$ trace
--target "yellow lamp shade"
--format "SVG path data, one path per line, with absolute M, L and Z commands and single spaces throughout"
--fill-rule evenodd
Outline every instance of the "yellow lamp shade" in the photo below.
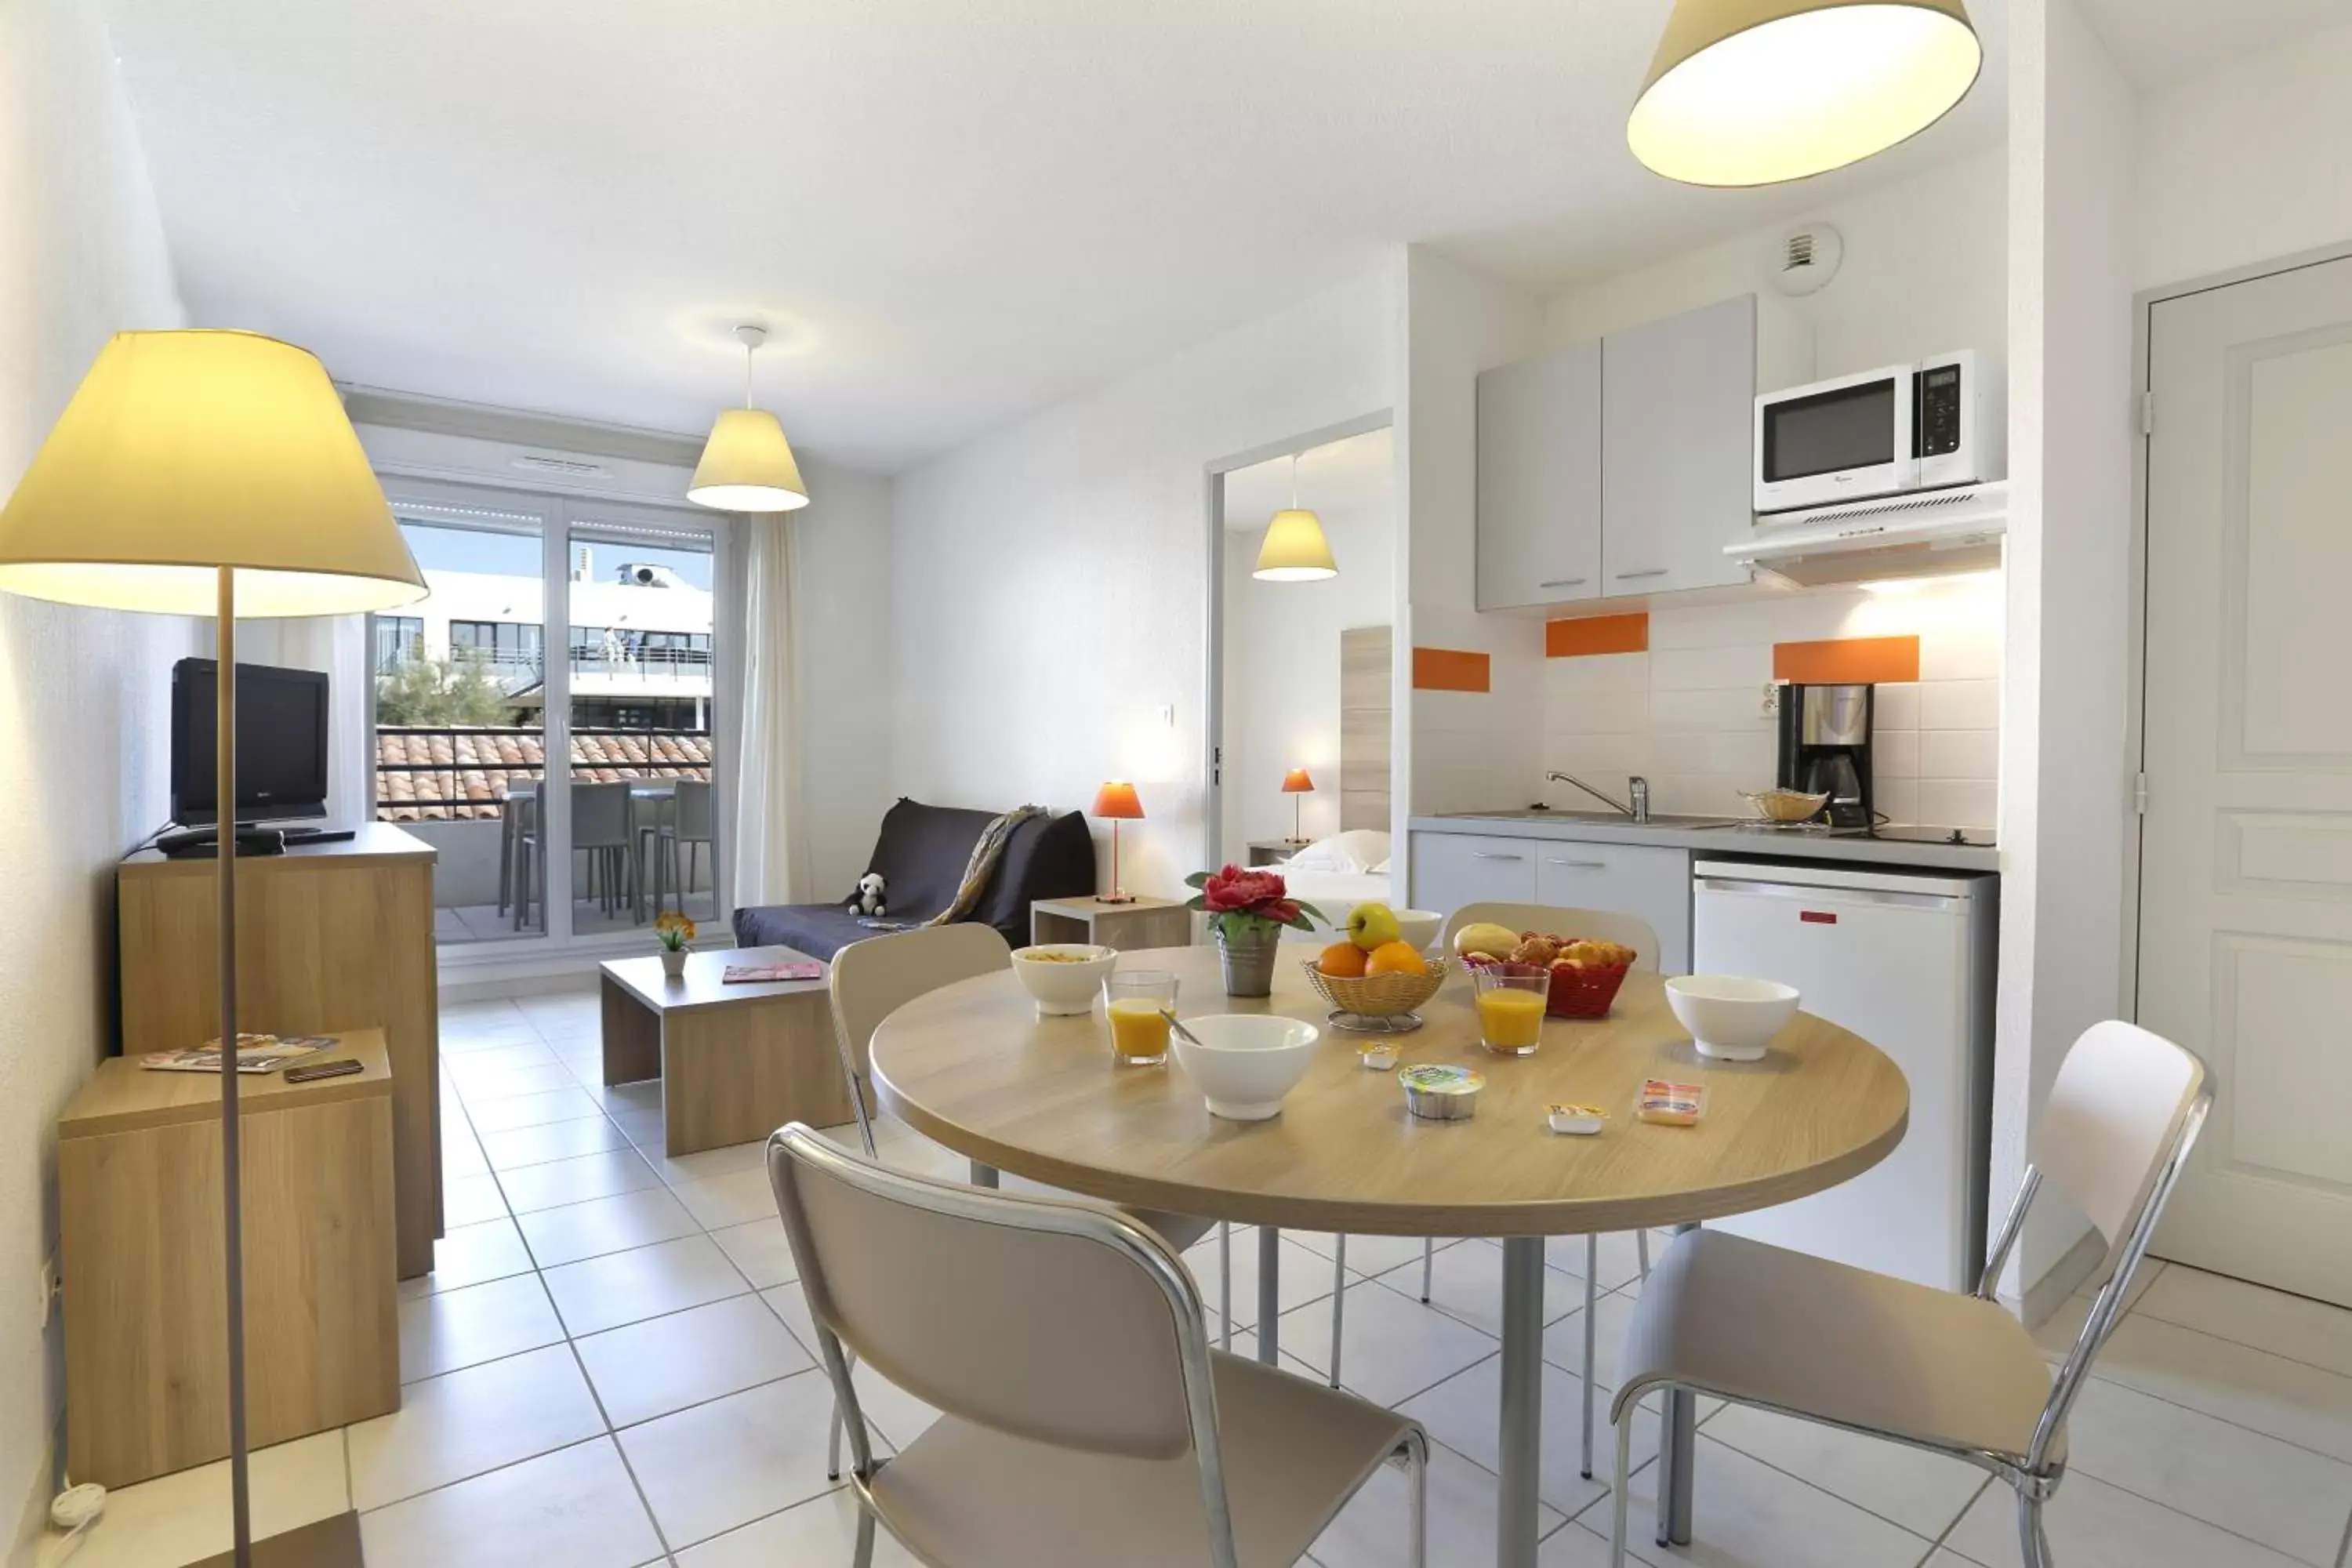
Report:
M 240 616 L 320 616 L 386 608 L 422 597 L 427 590 L 324 367 L 307 351 L 255 333 L 195 330 L 118 333 L 100 353 L 0 514 L 0 589 L 58 602 L 206 616 L 217 608 L 217 568 L 236 568 L 236 610 Z
M 1304 768 L 1290 769 L 1286 774 L 1281 786 L 1282 793 L 1312 793 L 1315 787 L 1307 770 Z
M 1647 79 L 1628 120 L 1628 146 L 1643 164 L 1670 179 L 1706 186 L 1750 186 L 1796 180 L 1844 166 L 1893 146 L 1933 124 L 1965 97 L 1982 68 L 1982 49 L 1961 0 L 1677 0 Z
M 721 411 L 715 421 L 687 492 L 690 501 L 718 510 L 748 512 L 779 512 L 807 506 L 809 500 L 796 460 L 778 418 L 767 411 L 749 407 Z
M 1316 512 L 1294 508 L 1276 512 L 1268 523 L 1253 575 L 1256 579 L 1277 582 L 1307 581 L 1337 576 L 1336 564 Z
M 1108 781 L 1101 785 L 1094 801 L 1091 815 L 1105 819 L 1140 819 L 1145 816 L 1133 784 L 1123 781 Z

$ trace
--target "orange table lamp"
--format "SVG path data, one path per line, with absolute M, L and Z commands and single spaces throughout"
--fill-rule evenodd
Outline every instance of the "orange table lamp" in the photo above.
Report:
M 1286 773 L 1281 786 L 1282 792 L 1297 795 L 1313 792 L 1316 787 L 1306 768 L 1293 768 Z M 1306 843 L 1301 828 L 1302 801 L 1294 800 L 1294 831 L 1290 841 L 1295 844 Z
M 1092 806 L 1092 816 L 1110 821 L 1113 830 L 1113 885 L 1110 892 L 1099 898 L 1098 902 L 1113 904 L 1132 903 L 1135 898 L 1124 890 L 1119 875 L 1119 823 L 1123 820 L 1141 819 L 1145 815 L 1133 784 L 1124 781 L 1108 781 L 1100 786 Z

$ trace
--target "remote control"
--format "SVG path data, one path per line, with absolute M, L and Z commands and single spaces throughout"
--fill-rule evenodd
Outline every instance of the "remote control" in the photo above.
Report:
M 287 1069 L 284 1075 L 285 1081 L 290 1084 L 300 1083 L 358 1073 L 364 1070 L 364 1064 L 356 1058 L 341 1058 L 320 1063 L 299 1065 Z

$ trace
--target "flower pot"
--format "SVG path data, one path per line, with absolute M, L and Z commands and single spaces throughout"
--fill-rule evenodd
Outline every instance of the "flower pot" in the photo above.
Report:
M 1265 922 L 1238 935 L 1228 935 L 1221 927 L 1216 933 L 1226 994 L 1238 997 L 1263 997 L 1270 995 L 1279 945 L 1280 927 Z
M 674 981 L 682 977 L 688 955 L 688 950 L 665 948 L 659 949 L 659 955 L 665 975 Z

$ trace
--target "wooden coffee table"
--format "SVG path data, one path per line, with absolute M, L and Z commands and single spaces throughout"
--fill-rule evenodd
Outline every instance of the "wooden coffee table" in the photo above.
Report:
M 608 1086 L 655 1079 L 664 1080 L 665 1148 L 671 1156 L 758 1140 L 789 1121 L 826 1127 L 850 1121 L 854 1115 L 835 1037 L 827 981 L 726 984 L 722 976 L 728 965 L 807 962 L 809 956 L 784 946 L 692 952 L 679 979 L 667 977 L 657 955 L 603 962 L 603 1081 Z

